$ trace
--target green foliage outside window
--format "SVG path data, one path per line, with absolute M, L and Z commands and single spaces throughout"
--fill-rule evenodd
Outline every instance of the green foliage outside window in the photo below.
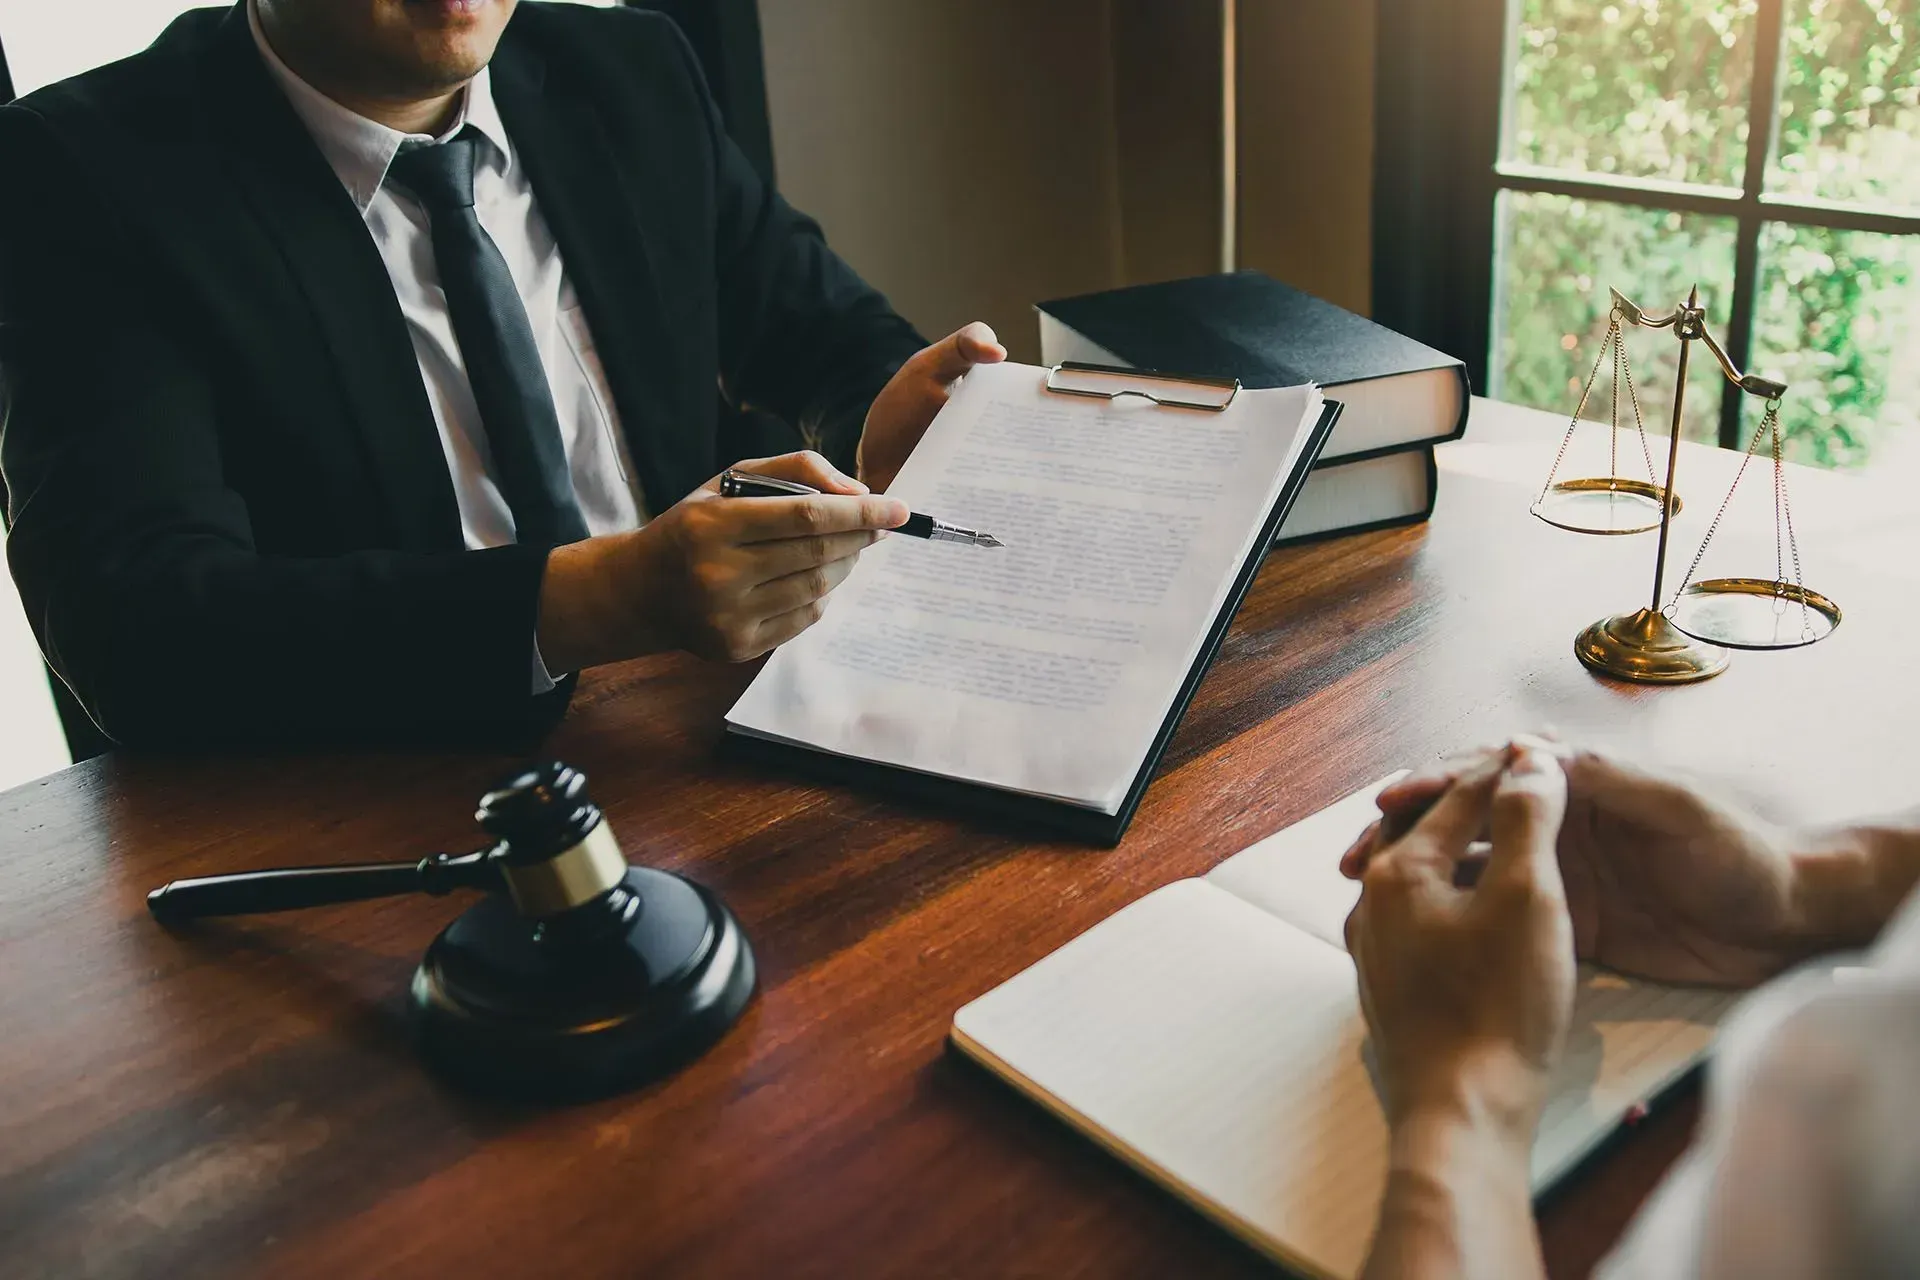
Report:
M 1570 413 L 1605 341 L 1612 286 L 1649 311 L 1666 312 L 1698 283 L 1713 326 L 1724 332 L 1734 273 L 1735 227 L 1732 219 L 1691 215 L 1549 194 L 1510 192 L 1502 195 L 1497 223 L 1502 249 L 1495 292 L 1508 305 L 1495 330 L 1496 397 Z M 1629 326 L 1625 330 L 1634 381 L 1651 427 L 1664 435 L 1669 424 L 1678 350 L 1670 335 L 1653 336 Z M 1717 438 L 1720 391 L 1697 361 L 1691 373 L 1685 434 L 1688 438 L 1711 442 Z M 1584 416 L 1605 420 L 1612 373 L 1604 368 Z M 1625 388 L 1620 399 L 1623 424 L 1632 424 Z
M 1790 0 L 1779 96 L 1777 137 L 1767 179 L 1767 190 L 1796 196 L 1920 210 L 1920 0 Z
M 1752 363 L 1791 385 L 1780 416 L 1793 459 L 1824 466 L 1860 467 L 1887 453 L 1886 446 L 1903 440 L 1910 457 L 1920 425 L 1920 236 L 1898 236 L 1771 224 L 1764 228 L 1761 240 L 1761 268 Z M 1757 406 L 1748 423 L 1757 425 Z
M 1744 177 L 1758 0 L 1518 0 L 1502 161 L 1608 179 L 1738 188 Z M 1794 384 L 1782 412 L 1792 457 L 1826 466 L 1861 466 L 1920 433 L 1920 237 L 1769 224 L 1762 231 L 1752 364 Z M 1648 309 L 1667 310 L 1698 281 L 1713 325 L 1725 336 L 1732 291 L 1733 221 L 1562 197 L 1508 193 L 1500 198 L 1494 393 L 1524 403 L 1569 411 L 1605 333 L 1608 286 L 1618 287 Z M 1767 172 L 1768 191 L 1785 196 L 1920 212 L 1920 0 L 1786 0 L 1777 125 Z M 1672 344 L 1629 333 L 1648 413 L 1663 421 L 1671 392 Z M 1690 397 L 1688 435 L 1713 439 L 1720 397 L 1703 382 Z
M 1757 0 L 1519 0 L 1519 26 L 1514 39 L 1503 159 L 1554 169 L 1738 188 L 1744 173 Z

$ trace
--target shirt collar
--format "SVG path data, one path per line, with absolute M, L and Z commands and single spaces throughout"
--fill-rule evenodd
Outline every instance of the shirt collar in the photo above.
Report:
M 268 68 L 364 217 L 383 183 L 394 156 L 408 143 L 431 143 L 449 140 L 465 126 L 471 126 L 492 145 L 482 151 L 504 176 L 512 170 L 512 148 L 491 93 L 489 68 L 484 68 L 467 84 L 457 118 L 438 137 L 404 133 L 355 113 L 309 85 L 283 62 L 267 41 L 258 17 L 256 0 L 248 0 L 248 21 L 253 40 Z

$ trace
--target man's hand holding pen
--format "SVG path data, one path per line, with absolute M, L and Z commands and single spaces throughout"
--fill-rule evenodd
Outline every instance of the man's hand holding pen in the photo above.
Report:
M 730 469 L 719 477 L 720 494 L 724 497 L 788 498 L 813 496 L 821 491 L 806 484 L 757 473 L 744 466 Z M 925 514 L 916 512 L 891 530 L 903 535 L 937 542 L 958 543 L 986 549 L 1000 549 L 1006 545 L 994 535 L 942 521 Z
M 792 482 L 815 492 L 761 496 L 750 502 L 723 501 L 719 475 L 638 530 L 592 538 L 550 551 L 539 587 L 536 639 L 539 656 L 549 672 L 560 673 L 677 648 L 716 660 L 744 661 L 760 656 L 804 630 L 823 614 L 827 595 L 849 574 L 859 553 L 887 530 L 989 547 L 999 543 L 915 514 L 878 492 L 891 483 L 960 378 L 978 363 L 996 363 L 1007 356 L 989 327 L 977 322 L 924 349 L 905 363 L 872 403 L 858 448 L 859 468 L 872 485 L 847 476 L 812 451 L 741 462 L 735 470 L 756 479 Z
M 804 452 L 740 463 L 740 470 L 808 486 L 818 492 L 746 501 L 725 500 L 718 475 L 638 531 L 580 542 L 551 552 L 542 589 L 538 636 L 541 655 L 549 671 L 562 671 L 677 648 L 711 659 L 742 662 L 763 655 L 821 617 L 828 594 L 846 578 L 860 552 L 911 517 L 906 506 L 839 472 L 817 453 Z

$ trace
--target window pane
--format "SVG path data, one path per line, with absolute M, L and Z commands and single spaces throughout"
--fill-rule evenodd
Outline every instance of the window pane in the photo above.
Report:
M 1504 192 L 1498 197 L 1491 396 L 1571 415 L 1607 330 L 1611 287 L 1653 314 L 1664 314 L 1686 298 L 1690 285 L 1698 283 L 1711 327 L 1723 335 L 1732 291 L 1736 229 L 1734 219 L 1684 214 L 1547 194 Z M 1628 354 L 1648 427 L 1664 435 L 1670 422 L 1677 344 L 1670 331 L 1626 328 Z M 1702 352 L 1693 369 L 1687 407 L 1686 436 L 1709 441 L 1716 439 L 1724 380 Z M 1585 415 L 1605 419 L 1610 372 L 1604 370 Z M 1623 393 L 1622 421 L 1631 426 L 1631 412 Z
M 134 54 L 146 46 L 179 14 L 196 6 L 195 0 L 90 0 L 86 3 L 48 3 L 44 0 L 24 0 L 20 3 L 0 3 L 0 33 L 16 92 L 21 95 L 80 72 Z
M 1554 169 L 1732 187 L 1743 184 L 1757 0 L 1514 0 L 1517 28 L 1510 35 L 1508 98 L 1503 115 L 1502 161 Z
M 1772 224 L 1763 227 L 1753 365 L 1790 385 L 1781 410 L 1790 456 L 1798 461 L 1836 467 L 1906 467 L 1920 479 L 1920 237 Z M 1760 406 L 1753 403 L 1745 416 L 1749 432 L 1758 425 Z
M 1768 191 L 1796 196 L 1887 206 L 1920 208 L 1920 0 L 1787 0 L 1776 151 L 1768 170 Z

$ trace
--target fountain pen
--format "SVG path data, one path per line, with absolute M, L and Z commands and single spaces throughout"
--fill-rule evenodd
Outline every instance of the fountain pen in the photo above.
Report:
M 822 491 L 805 484 L 751 473 L 729 468 L 721 477 L 720 492 L 723 497 L 772 497 L 814 495 Z M 999 548 L 1005 545 L 993 535 L 953 525 L 919 513 L 911 513 L 907 522 L 889 532 L 936 541 L 962 543 L 985 548 Z

